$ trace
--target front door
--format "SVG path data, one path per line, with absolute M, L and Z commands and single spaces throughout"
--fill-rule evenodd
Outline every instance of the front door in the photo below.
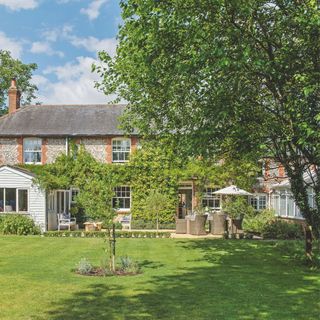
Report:
M 190 215 L 192 212 L 192 189 L 179 189 L 178 193 L 179 197 L 179 203 L 178 214 L 178 218 L 181 219 L 185 218 L 186 215 Z

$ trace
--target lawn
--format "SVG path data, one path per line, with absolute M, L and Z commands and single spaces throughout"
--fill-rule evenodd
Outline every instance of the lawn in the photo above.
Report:
M 108 277 L 102 278 L 76 275 L 71 271 L 82 256 L 86 257 L 98 266 L 103 253 L 103 241 L 99 239 L 21 237 L 0 237 L 0 319 L 49 319 L 53 320 L 88 319 L 243 319 L 304 319 L 319 319 L 320 305 L 320 276 L 318 272 L 310 270 L 286 255 L 287 249 L 297 244 L 293 242 L 269 242 L 242 240 L 209 240 L 151 239 L 119 239 L 117 243 L 119 255 L 128 254 L 141 263 L 143 273 L 136 276 Z

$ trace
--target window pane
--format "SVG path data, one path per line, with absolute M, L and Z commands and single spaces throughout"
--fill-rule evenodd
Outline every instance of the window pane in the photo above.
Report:
M 4 210 L 4 189 L 2 188 L 0 188 L 0 212 L 3 212 Z
M 18 190 L 18 196 L 19 212 L 27 212 L 28 210 L 28 194 L 27 190 Z
M 123 187 L 115 187 L 114 190 L 115 194 L 112 200 L 112 205 L 114 209 L 130 209 L 130 201 L 131 203 L 130 194 L 130 187 L 126 186 L 121 186 Z
M 6 188 L 5 191 L 6 204 L 5 205 L 5 212 L 9 212 L 16 211 L 16 189 L 14 188 Z
M 41 154 L 42 140 L 39 138 L 25 138 L 23 141 L 24 161 L 26 163 L 37 163 L 41 162 Z

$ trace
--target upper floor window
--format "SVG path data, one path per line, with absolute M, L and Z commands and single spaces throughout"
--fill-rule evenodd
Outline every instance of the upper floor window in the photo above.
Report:
M 213 193 L 214 192 L 218 190 L 220 188 L 205 188 L 203 196 L 202 203 L 203 207 L 207 207 L 210 209 L 217 210 L 221 209 L 221 207 L 220 196 Z
M 130 152 L 131 148 L 131 140 L 129 139 L 117 138 L 112 140 L 112 162 L 127 162 L 129 159 Z
M 42 139 L 40 138 L 25 138 L 23 141 L 23 157 L 24 163 L 41 163 L 41 157 Z
M 129 210 L 131 206 L 131 190 L 129 186 L 120 186 L 114 188 L 115 195 L 112 200 L 112 206 L 114 209 L 123 210 Z

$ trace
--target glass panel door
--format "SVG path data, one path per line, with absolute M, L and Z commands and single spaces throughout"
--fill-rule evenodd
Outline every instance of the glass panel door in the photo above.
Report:
M 186 215 L 190 215 L 192 212 L 192 189 L 179 189 L 179 195 L 178 193 L 179 199 L 178 218 L 181 219 L 185 218 Z

